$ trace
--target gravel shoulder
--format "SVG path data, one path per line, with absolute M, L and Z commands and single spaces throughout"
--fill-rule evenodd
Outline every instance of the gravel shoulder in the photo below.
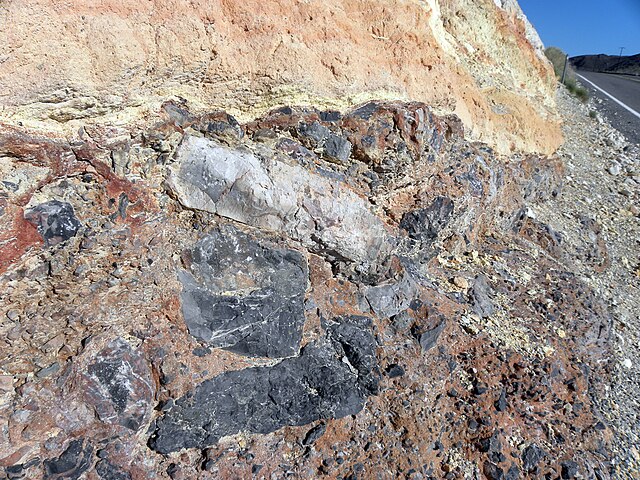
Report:
M 534 208 L 533 214 L 560 234 L 570 258 L 580 275 L 606 302 L 613 319 L 612 348 L 614 358 L 601 360 L 612 362 L 614 375 L 612 384 L 605 387 L 606 395 L 600 402 L 601 413 L 614 432 L 614 470 L 620 478 L 640 478 L 640 364 L 640 148 L 612 127 L 606 117 L 609 113 L 599 98 L 593 98 L 586 104 L 581 103 L 562 89 L 558 91 L 558 103 L 564 118 L 565 143 L 558 152 L 564 162 L 566 176 L 562 194 L 554 201 Z M 606 249 L 607 263 L 595 268 L 586 252 L 598 244 Z M 592 224 L 589 234 L 585 235 L 584 222 Z

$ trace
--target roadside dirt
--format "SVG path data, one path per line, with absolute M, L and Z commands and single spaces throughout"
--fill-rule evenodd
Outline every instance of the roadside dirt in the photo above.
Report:
M 565 142 L 559 153 L 565 164 L 566 174 L 562 195 L 552 202 L 533 207 L 533 215 L 559 233 L 566 252 L 584 281 L 591 286 L 607 303 L 613 322 L 612 330 L 613 378 L 611 386 L 605 386 L 605 397 L 600 405 L 601 413 L 616 433 L 614 443 L 615 458 L 614 469 L 621 478 L 640 478 L 640 400 L 640 161 L 639 146 L 627 141 L 624 136 L 610 126 L 601 107 L 602 103 L 594 98 L 584 105 L 561 89 L 558 93 L 558 102 L 564 117 Z

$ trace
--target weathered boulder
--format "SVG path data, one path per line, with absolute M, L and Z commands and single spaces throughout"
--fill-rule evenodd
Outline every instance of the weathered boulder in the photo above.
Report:
M 308 281 L 308 269 L 305 257 L 297 251 L 273 247 L 258 241 L 232 227 L 222 227 L 211 232 L 184 255 L 190 268 L 179 273 L 183 285 L 182 300 L 182 312 L 189 331 L 193 336 L 213 346 L 252 356 L 277 357 L 291 356 L 298 352 L 305 318 L 303 303 Z
M 210 212 L 252 226 L 282 232 L 314 251 L 336 259 L 357 264 L 360 271 L 367 272 L 372 270 L 390 254 L 392 240 L 380 219 L 371 212 L 368 203 L 345 185 L 295 164 L 285 163 L 274 155 L 270 158 L 260 158 L 249 152 L 225 147 L 214 141 L 189 135 L 183 140 L 176 154 L 176 162 L 171 168 L 169 182 L 179 201 L 186 207 Z
M 52 200 L 47 202 L 40 204 L 25 212 L 25 218 L 36 226 L 40 234 L 43 238 L 47 246 L 55 245 L 68 239 L 75 236 L 81 225 L 76 216 L 72 205 L 66 202 L 62 202 L 58 200 Z
M 86 441 L 82 439 L 78 439 L 70 442 L 68 448 L 57 458 L 48 460 L 44 462 L 44 478 L 47 480 L 61 480 L 65 479 L 72 480 L 77 480 L 91 467 L 93 459 L 93 453 L 94 449 L 90 441 Z
M 123 426 L 136 433 L 150 417 L 155 390 L 151 370 L 143 356 L 120 337 L 111 342 L 92 359 L 87 368 L 81 375 L 81 381 L 85 401 L 94 409 L 101 421 L 107 424 Z
M 448 223 L 454 209 L 454 205 L 452 200 L 446 197 L 437 197 L 429 207 L 404 214 L 400 223 L 400 227 L 407 231 L 410 238 L 427 242 L 431 242 L 435 241 L 439 233 Z
M 375 340 L 370 330 L 370 321 L 361 317 L 338 319 L 327 326 L 327 337 L 304 347 L 299 357 L 289 358 L 271 367 L 255 367 L 237 371 L 228 371 L 197 386 L 194 390 L 178 400 L 157 422 L 157 429 L 149 444 L 152 448 L 161 453 L 168 453 L 185 448 L 204 448 L 217 442 L 221 437 L 241 432 L 266 434 L 288 425 L 304 425 L 320 419 L 340 418 L 358 413 L 362 408 L 367 397 L 377 392 L 378 377 Z

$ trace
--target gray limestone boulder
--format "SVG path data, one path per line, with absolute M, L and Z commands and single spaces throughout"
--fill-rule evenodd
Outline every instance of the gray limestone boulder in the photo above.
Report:
M 260 158 L 248 151 L 229 148 L 209 139 L 186 136 L 177 151 L 175 163 L 171 166 L 168 182 L 179 201 L 186 207 L 210 212 L 258 228 L 281 232 L 315 252 L 344 262 L 357 264 L 359 271 L 367 273 L 389 256 L 392 241 L 381 220 L 373 214 L 367 201 L 359 196 L 342 183 L 305 168 L 296 163 L 287 163 L 275 153 Z

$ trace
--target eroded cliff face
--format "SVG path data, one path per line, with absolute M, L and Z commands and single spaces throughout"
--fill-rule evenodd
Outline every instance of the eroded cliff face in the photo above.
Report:
M 495 2 L 491 0 L 310 1 L 263 2 L 155 0 L 151 1 L 51 2 L 47 0 L 12 0 L 0 6 L 0 116 L 13 124 L 43 122 L 47 127 L 67 134 L 90 121 L 127 122 L 156 111 L 164 100 L 176 95 L 186 98 L 195 109 L 222 108 L 246 122 L 277 106 L 303 104 L 343 110 L 367 100 L 394 99 L 425 102 L 440 113 L 455 113 L 461 118 L 472 138 L 488 143 L 502 153 L 518 150 L 551 154 L 562 141 L 554 106 L 555 77 L 541 54 L 539 40 L 515 2 Z
M 44 1 L 5 3 L 1 65 L 0 192 L 0 469 L 7 478 L 89 479 L 206 478 L 494 479 L 608 477 L 611 436 L 599 409 L 610 370 L 609 313 L 596 293 L 575 273 L 560 234 L 535 218 L 530 207 L 554 200 L 562 188 L 563 164 L 551 155 L 559 140 L 553 100 L 553 79 L 533 32 L 515 2 L 470 1 L 368 2 L 145 2 L 50 4 Z M 591 242 L 579 260 L 599 272 L 610 262 L 598 223 L 584 221 L 580 235 Z

